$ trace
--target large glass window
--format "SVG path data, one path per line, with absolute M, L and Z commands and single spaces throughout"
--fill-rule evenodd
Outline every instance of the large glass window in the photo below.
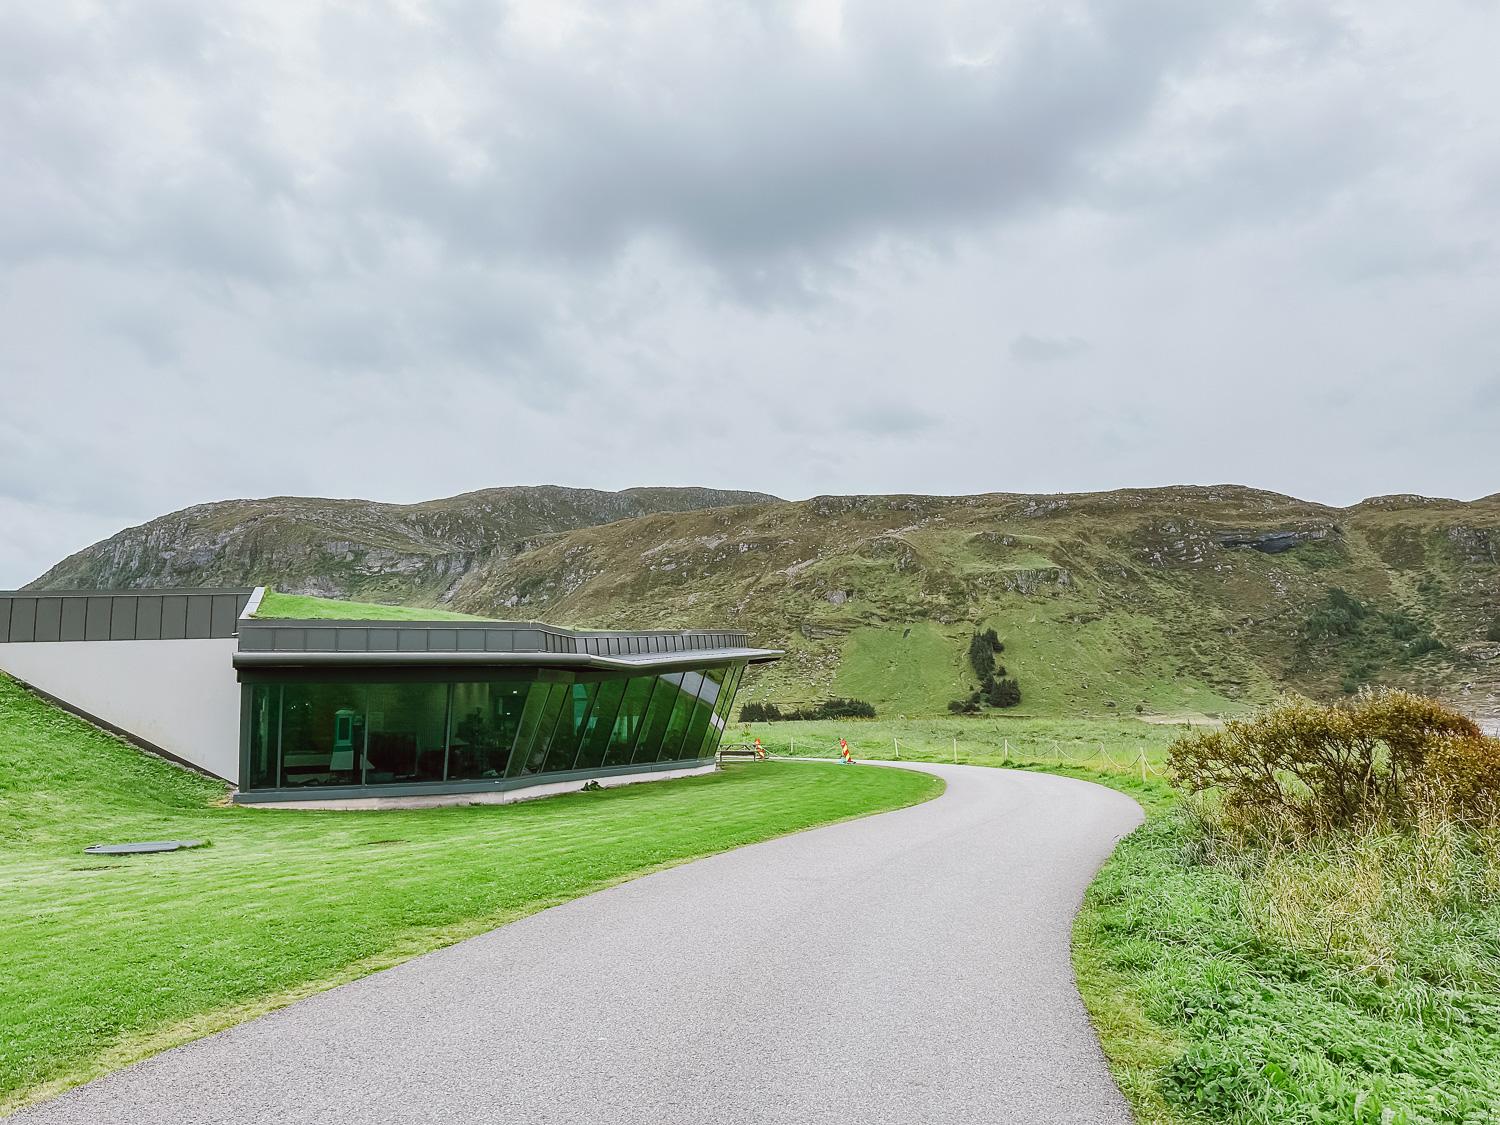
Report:
M 282 787 L 293 787 L 360 784 L 361 760 L 365 745 L 364 684 L 283 684 L 281 731 Z
M 512 680 L 455 683 L 410 681 L 377 683 L 251 683 L 244 693 L 245 768 L 242 784 L 247 789 L 416 784 L 449 781 L 481 781 L 648 763 L 683 761 L 712 754 L 722 735 L 743 666 L 707 670 L 614 678 L 579 683 Z
M 710 724 L 712 712 L 717 702 L 718 685 L 713 677 L 722 675 L 722 669 L 714 669 L 697 674 L 699 690 L 695 705 L 683 743 L 678 755 L 679 759 L 695 759 L 700 756 L 703 743 Z
M 570 685 L 559 683 L 536 683 L 530 688 L 516 747 L 507 774 L 512 777 L 540 773 L 545 762 L 547 749 L 553 730 L 557 724 L 561 710 L 569 698 Z
M 720 743 L 727 734 L 730 721 L 730 712 L 746 665 L 734 665 L 729 669 L 726 681 L 721 691 L 720 705 L 716 712 L 717 732 L 711 732 L 709 743 L 705 747 L 705 755 L 711 755 L 717 752 Z
M 550 773 L 568 771 L 573 766 L 598 687 L 598 683 L 574 683 L 569 689 L 567 700 L 554 730 L 545 760 L 544 771 Z
M 611 731 L 610 738 L 603 762 L 604 767 L 615 767 L 629 764 L 633 747 L 640 736 L 653 688 L 656 682 L 655 677 L 641 676 L 629 680 L 622 697 Z
M 702 679 L 696 672 L 688 672 L 683 675 L 656 761 L 675 761 L 681 759 L 683 745 L 696 708 L 696 694 Z
M 721 714 L 727 694 L 729 668 L 714 668 L 705 672 L 705 681 L 704 694 L 701 702 L 708 706 L 708 715 L 698 747 L 698 754 L 700 758 L 713 755 L 722 727 Z
M 364 784 L 378 784 L 409 782 L 442 781 L 445 776 L 449 685 L 445 683 L 366 684 L 366 707 L 364 763 Z
M 674 673 L 654 678 L 655 684 L 641 729 L 641 734 L 632 752 L 632 764 L 655 762 L 669 721 L 678 697 L 682 673 Z
M 453 685 L 452 722 L 448 760 L 448 779 L 493 779 L 505 776 L 512 751 L 521 730 L 532 685 L 525 682 L 501 683 L 461 683 Z M 539 694 L 546 696 L 544 687 Z
M 597 694 L 582 737 L 579 752 L 572 768 L 577 769 L 598 769 L 602 763 L 608 746 L 614 723 L 627 682 L 624 678 L 602 682 L 597 687 Z
M 269 788 L 278 786 L 277 774 L 278 770 L 281 686 L 274 684 L 255 684 L 249 688 L 249 763 L 242 785 L 247 788 Z

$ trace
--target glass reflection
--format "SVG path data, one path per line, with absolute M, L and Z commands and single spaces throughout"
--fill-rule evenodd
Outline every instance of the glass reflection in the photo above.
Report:
M 355 683 L 255 682 L 242 694 L 245 708 L 242 787 L 246 789 L 294 789 L 330 786 L 379 786 L 507 779 L 578 770 L 620 769 L 657 762 L 686 761 L 712 755 L 723 735 L 745 665 L 658 675 L 614 676 L 580 683 L 514 679 L 456 683 L 405 682 Z

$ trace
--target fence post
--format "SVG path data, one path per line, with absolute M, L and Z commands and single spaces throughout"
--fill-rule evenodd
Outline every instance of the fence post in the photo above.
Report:
M 953 761 L 954 764 L 958 764 L 958 760 L 956 740 L 956 734 L 952 737 Z
M 893 742 L 895 749 L 895 760 L 900 760 L 899 743 L 899 739 L 894 737 L 893 738 Z

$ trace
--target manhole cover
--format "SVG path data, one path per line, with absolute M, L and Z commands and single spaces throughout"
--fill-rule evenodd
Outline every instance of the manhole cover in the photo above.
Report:
M 85 848 L 83 853 L 93 855 L 119 855 L 167 852 L 201 846 L 205 842 L 200 840 L 180 840 L 113 844 L 99 844 Z

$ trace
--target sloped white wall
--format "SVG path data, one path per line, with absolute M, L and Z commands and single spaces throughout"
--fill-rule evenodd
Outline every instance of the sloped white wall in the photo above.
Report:
M 0 670 L 92 716 L 121 729 L 233 783 L 238 783 L 240 690 L 232 663 L 235 639 L 0 643 Z

